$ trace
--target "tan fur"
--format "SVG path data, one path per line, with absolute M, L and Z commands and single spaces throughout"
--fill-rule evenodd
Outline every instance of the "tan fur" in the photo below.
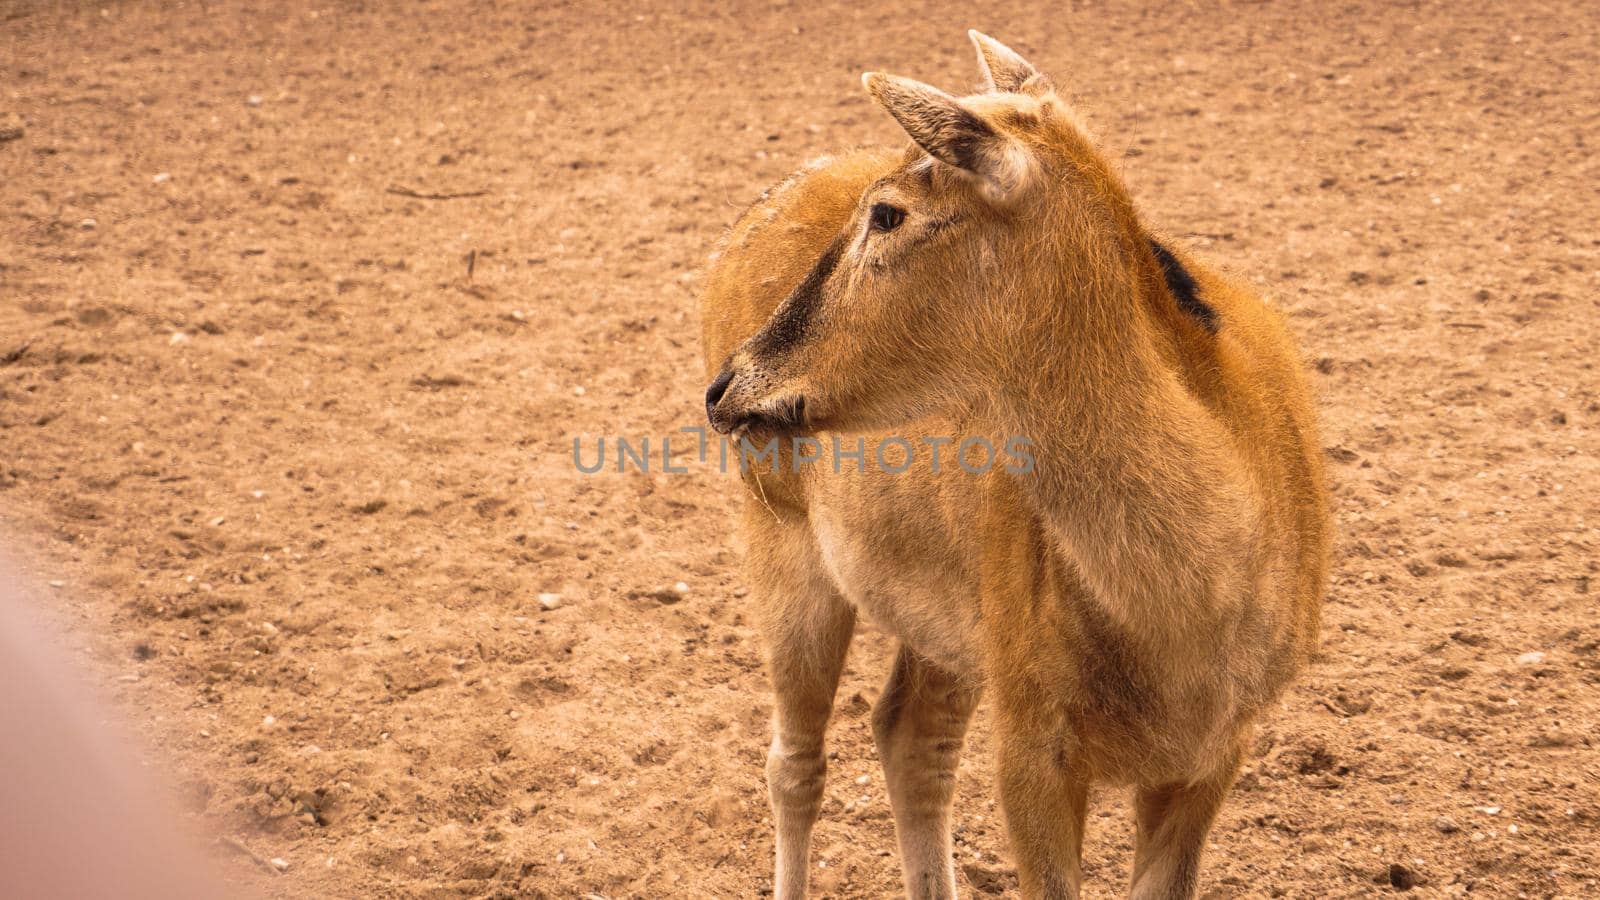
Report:
M 994 699 L 1000 789 L 1025 897 L 1076 897 L 1087 788 L 1094 780 L 1133 785 L 1139 824 L 1132 897 L 1192 897 L 1206 833 L 1235 775 L 1251 723 L 1272 704 L 1316 643 L 1328 541 L 1318 439 L 1299 360 L 1282 318 L 1246 288 L 1178 253 L 1221 323 L 1214 334 L 1174 303 L 1125 187 L 1048 83 L 1009 49 L 974 35 L 990 80 L 1022 91 L 954 98 L 910 81 L 869 75 L 867 86 L 920 145 L 904 152 L 859 151 L 813 165 L 771 191 L 737 222 L 711 271 L 702 306 L 706 371 L 732 376 L 712 415 L 723 429 L 805 398 L 805 422 L 775 429 L 874 443 L 892 433 L 917 445 L 917 465 L 902 475 L 816 463 L 792 473 L 789 459 L 749 471 L 743 527 L 753 596 L 761 610 L 777 704 L 768 773 L 777 828 L 777 897 L 804 897 L 809 836 L 822 793 L 824 730 L 856 614 L 871 618 L 901 638 L 898 662 L 872 719 L 896 820 L 908 895 L 946 898 L 956 891 L 948 830 L 956 757 L 980 689 Z M 950 464 L 933 476 L 921 437 L 1029 437 L 1034 471 L 972 475 Z M 798 341 L 773 342 L 813 265 L 838 240 L 839 258 Z M 905 208 L 904 224 L 883 234 L 866 226 L 874 202 Z

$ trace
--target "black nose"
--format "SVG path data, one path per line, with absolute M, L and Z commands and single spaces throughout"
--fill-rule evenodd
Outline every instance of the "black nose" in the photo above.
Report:
M 725 368 L 710 385 L 706 392 L 705 403 L 708 419 L 713 418 L 713 411 L 726 392 L 734 377 L 731 369 Z

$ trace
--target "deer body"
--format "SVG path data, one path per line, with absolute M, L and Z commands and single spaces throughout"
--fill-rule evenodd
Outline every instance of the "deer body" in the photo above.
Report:
M 719 429 L 749 436 L 862 435 L 868 448 L 896 436 L 922 451 L 904 473 L 821 461 L 793 470 L 791 455 L 750 472 L 742 527 L 777 699 L 768 777 L 778 830 L 776 896 L 804 896 L 809 836 L 822 795 L 825 726 L 857 614 L 870 618 L 901 639 L 900 655 L 872 717 L 911 896 L 954 896 L 948 821 L 958 755 L 981 691 L 994 702 L 1000 789 L 1025 897 L 1076 897 L 1088 785 L 1103 780 L 1135 787 L 1139 832 L 1132 889 L 1134 897 L 1192 896 L 1205 835 L 1236 772 L 1251 723 L 1275 700 L 1315 643 L 1328 544 L 1318 446 L 1297 354 L 1279 317 L 1250 292 L 1156 240 L 1139 220 L 1123 187 L 1042 76 L 1003 46 L 974 35 L 992 91 L 959 100 L 915 82 L 869 75 L 868 88 L 916 142 L 908 152 L 860 151 L 815 164 L 766 194 L 734 227 L 710 274 L 702 305 L 709 416 Z M 1028 439 L 1030 470 L 969 472 L 951 461 L 932 473 L 924 439 Z

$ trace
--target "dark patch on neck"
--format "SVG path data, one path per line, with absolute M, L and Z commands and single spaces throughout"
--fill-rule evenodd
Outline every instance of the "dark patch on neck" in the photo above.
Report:
M 752 350 L 765 354 L 780 353 L 802 342 L 822 301 L 822 289 L 836 267 L 844 246 L 844 237 L 840 236 L 833 241 L 820 257 L 806 277 L 778 307 L 753 342 Z
M 1201 298 L 1198 284 L 1190 273 L 1170 250 L 1154 238 L 1150 238 L 1149 243 L 1163 274 L 1166 285 L 1180 309 L 1208 331 L 1215 332 L 1220 325 L 1216 311 Z

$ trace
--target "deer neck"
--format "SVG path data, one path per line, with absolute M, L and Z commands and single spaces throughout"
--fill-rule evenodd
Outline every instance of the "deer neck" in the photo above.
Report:
M 1059 297 L 1047 286 L 1038 295 L 1047 299 L 1025 333 L 1014 333 L 999 346 L 1002 374 L 991 405 L 1001 432 L 1029 439 L 1034 470 L 1014 477 L 1047 526 L 1057 551 L 1066 556 L 1114 618 L 1133 628 L 1188 629 L 1212 624 L 1242 597 L 1249 581 L 1242 559 L 1257 529 L 1259 502 L 1226 432 L 1205 407 L 1185 389 L 1144 315 L 1137 272 L 1073 275 Z

